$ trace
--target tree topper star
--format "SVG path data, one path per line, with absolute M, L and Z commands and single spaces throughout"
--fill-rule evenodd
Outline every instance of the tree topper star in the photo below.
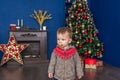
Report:
M 20 54 L 22 50 L 23 50 L 28 47 L 29 44 L 17 44 L 16 40 L 13 34 L 11 35 L 10 36 L 8 43 L 9 44 L 0 44 L 0 49 L 3 53 L 4 51 L 3 57 L 1 63 L 1 65 L 5 64 L 7 62 L 12 59 L 13 59 L 18 62 L 18 63 L 23 64 L 22 58 Z

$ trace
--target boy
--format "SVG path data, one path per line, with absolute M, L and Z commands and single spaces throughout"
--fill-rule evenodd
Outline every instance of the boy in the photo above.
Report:
M 83 68 L 81 66 L 80 58 L 78 54 L 76 49 L 72 46 L 70 44 L 72 40 L 72 33 L 70 29 L 66 27 L 61 27 L 63 28 L 59 28 L 57 32 L 57 44 L 58 44 L 56 48 L 53 49 L 55 50 L 53 50 L 50 62 L 48 69 L 48 77 L 51 78 L 55 78 L 57 80 L 75 80 L 76 77 L 76 75 L 79 80 L 83 75 Z

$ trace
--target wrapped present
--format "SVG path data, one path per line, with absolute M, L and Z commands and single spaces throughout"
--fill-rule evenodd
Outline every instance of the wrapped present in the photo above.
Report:
M 97 60 L 96 66 L 100 67 L 103 66 L 103 61 L 99 60 Z
M 85 68 L 97 69 L 96 68 L 96 59 L 90 58 L 86 58 L 85 61 Z

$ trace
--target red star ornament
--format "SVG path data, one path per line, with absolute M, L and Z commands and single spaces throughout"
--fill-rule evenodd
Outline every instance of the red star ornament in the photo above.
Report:
M 10 36 L 8 44 L 0 44 L 0 49 L 3 53 L 4 51 L 3 57 L 1 63 L 1 65 L 5 64 L 7 62 L 12 59 L 13 59 L 18 62 L 18 63 L 23 64 L 22 58 L 20 54 L 22 51 L 23 50 L 28 47 L 29 44 L 17 44 L 16 40 L 13 34 L 11 35 Z

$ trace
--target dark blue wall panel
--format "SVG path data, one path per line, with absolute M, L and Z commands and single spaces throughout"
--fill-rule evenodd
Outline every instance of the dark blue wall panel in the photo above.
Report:
M 34 13 L 33 12 L 35 9 L 36 11 L 40 10 L 44 11 L 45 10 L 50 14 L 52 14 L 52 19 L 45 21 L 45 23 L 43 25 L 47 26 L 48 36 L 48 41 L 47 39 L 48 45 L 47 49 L 48 57 L 49 59 L 53 48 L 56 46 L 56 31 L 58 27 L 64 26 L 65 22 L 65 16 L 64 11 L 65 1 L 63 0 L 0 0 L 0 44 L 7 44 L 9 37 L 9 24 L 13 24 L 11 23 L 17 24 L 17 19 L 23 19 L 24 21 L 24 26 L 37 29 L 38 30 L 39 30 L 39 26 L 36 21 L 32 18 L 29 16 Z M 3 53 L 1 51 L 0 54 L 0 58 L 1 58 Z
M 24 21 L 24 26 L 29 26 L 27 27 L 38 29 L 39 31 L 39 27 L 38 25 L 34 19 L 30 17 L 34 10 L 47 10 L 48 12 L 48 13 L 52 14 L 52 19 L 48 20 L 43 24 L 47 26 L 48 34 L 48 41 L 47 39 L 48 44 L 48 48 L 47 50 L 48 54 L 48 58 L 50 58 L 50 57 L 52 50 L 56 45 L 56 31 L 58 27 L 64 26 L 65 22 L 65 14 L 64 10 L 65 6 L 64 7 L 65 1 L 63 0 L 11 0 L 1 0 L 0 3 L 0 44 L 7 44 L 9 37 L 9 24 L 13 23 L 17 24 L 17 19 L 23 19 Z M 101 42 L 104 42 L 105 51 L 103 54 L 103 59 L 104 63 L 120 67 L 120 57 L 119 59 L 120 53 L 120 45 L 119 40 L 120 42 L 120 35 L 119 37 L 120 31 L 119 32 L 120 26 L 120 8 L 119 10 L 120 4 L 119 6 L 120 1 L 118 0 L 88 0 L 88 4 L 89 6 L 95 22 L 95 24 L 99 32 L 98 36 Z M 3 53 L 1 51 L 0 54 L 0 58 L 1 58 Z
M 120 0 L 91 0 L 90 2 L 91 10 L 93 14 L 95 23 L 97 28 L 99 31 L 99 35 L 98 35 L 102 42 L 104 42 L 105 47 L 105 51 L 103 55 L 103 59 L 104 63 L 119 67 L 120 67 L 120 41 L 119 43 L 120 39 L 120 30 L 119 32 L 120 28 L 120 7 L 119 3 L 120 5 Z

